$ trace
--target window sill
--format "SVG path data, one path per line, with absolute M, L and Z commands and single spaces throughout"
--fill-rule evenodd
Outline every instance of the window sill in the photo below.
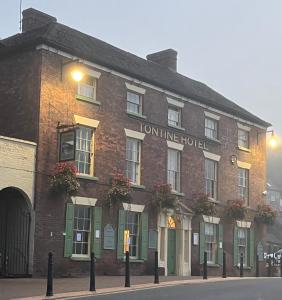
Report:
M 244 151 L 249 153 L 252 151 L 248 148 L 242 147 L 243 146 L 238 146 L 238 149 L 242 151 Z
M 140 189 L 144 190 L 146 187 L 144 185 L 140 185 L 133 183 L 131 183 L 130 186 L 135 189 Z
M 97 177 L 88 175 L 78 174 L 75 176 L 79 179 L 84 179 L 93 181 L 97 181 L 100 179 Z
M 212 138 L 205 136 L 206 139 L 212 142 L 214 142 L 220 144 L 221 144 L 221 141 L 217 139 Z
M 143 115 L 135 113 L 129 111 L 125 112 L 130 116 L 139 118 L 143 119 L 147 119 L 147 117 Z
M 178 130 L 185 131 L 185 128 L 179 126 L 175 126 L 170 124 L 167 125 L 170 127 Z
M 76 95 L 76 99 L 79 100 L 84 101 L 100 106 L 101 104 L 101 102 L 94 100 L 96 99 L 91 98 L 81 95 Z
M 182 197 L 186 196 L 184 195 L 186 194 L 173 190 L 170 192 L 174 195 L 180 196 Z
M 86 256 L 71 256 L 70 259 L 76 261 L 90 261 L 91 260 L 90 257 Z

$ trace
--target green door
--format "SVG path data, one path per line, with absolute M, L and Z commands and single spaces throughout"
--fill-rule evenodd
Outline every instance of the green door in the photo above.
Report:
M 168 229 L 168 236 L 167 255 L 167 261 L 168 275 L 175 275 L 176 273 L 176 230 L 174 229 Z

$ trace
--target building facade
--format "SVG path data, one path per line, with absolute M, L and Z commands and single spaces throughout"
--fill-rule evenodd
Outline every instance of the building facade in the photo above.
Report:
M 33 263 L 28 273 L 35 275 L 45 274 L 47 252 L 52 251 L 55 257 L 54 274 L 65 276 L 86 273 L 89 267 L 90 252 L 94 251 L 97 258 L 97 272 L 101 274 L 124 274 L 124 250 L 130 251 L 132 274 L 149 274 L 153 272 L 154 252 L 158 249 L 160 270 L 166 275 L 197 275 L 201 273 L 204 251 L 208 254 L 209 272 L 216 275 L 221 273 L 223 250 L 227 257 L 227 270 L 229 274 L 238 274 L 238 256 L 243 253 L 245 267 L 250 274 L 254 274 L 254 258 L 256 245 L 262 238 L 260 229 L 253 223 L 253 215 L 258 203 L 262 202 L 266 184 L 265 172 L 266 156 L 265 134 L 269 124 L 248 112 L 203 84 L 177 73 L 177 53 L 171 49 L 148 55 L 145 60 L 56 22 L 55 18 L 33 9 L 23 11 L 23 33 L 0 41 L 0 134 L 30 141 L 37 144 L 33 211 L 35 216 Z M 78 194 L 71 198 L 53 196 L 50 192 L 49 176 L 53 174 L 54 168 L 59 159 L 61 133 L 66 129 L 75 129 L 75 160 L 80 186 Z M 116 172 L 123 173 L 131 180 L 131 203 L 122 202 L 109 207 L 107 196 L 112 176 Z M 168 183 L 179 202 L 178 209 L 157 211 L 152 208 L 152 192 L 157 183 Z M 228 221 L 224 214 L 227 201 L 243 198 L 250 213 L 245 220 Z M 217 212 L 213 215 L 195 215 L 191 209 L 191 204 L 194 194 L 209 194 L 209 200 L 217 206 Z M 72 80 L 71 73 L 78 64 L 85 74 L 79 84 Z

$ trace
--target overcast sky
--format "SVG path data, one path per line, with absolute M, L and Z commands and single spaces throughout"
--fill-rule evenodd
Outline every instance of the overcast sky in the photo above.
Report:
M 22 0 L 23 9 L 31 7 L 41 10 L 56 17 L 59 22 L 94 36 L 123 49 L 145 58 L 146 54 L 172 47 L 178 51 L 178 70 L 187 76 L 205 83 L 235 102 L 267 121 L 273 124 L 275 130 L 282 136 L 281 98 L 282 98 L 282 0 L 187 0 L 144 0 L 140 1 L 128 0 L 82 0 L 78 1 L 68 0 Z M 19 0 L 0 0 L 0 37 L 3 38 L 19 32 Z

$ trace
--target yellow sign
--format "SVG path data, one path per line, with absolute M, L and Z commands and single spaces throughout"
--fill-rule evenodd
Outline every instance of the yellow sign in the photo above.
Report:
M 130 239 L 130 231 L 128 230 L 124 230 L 124 253 L 127 251 L 129 251 Z

